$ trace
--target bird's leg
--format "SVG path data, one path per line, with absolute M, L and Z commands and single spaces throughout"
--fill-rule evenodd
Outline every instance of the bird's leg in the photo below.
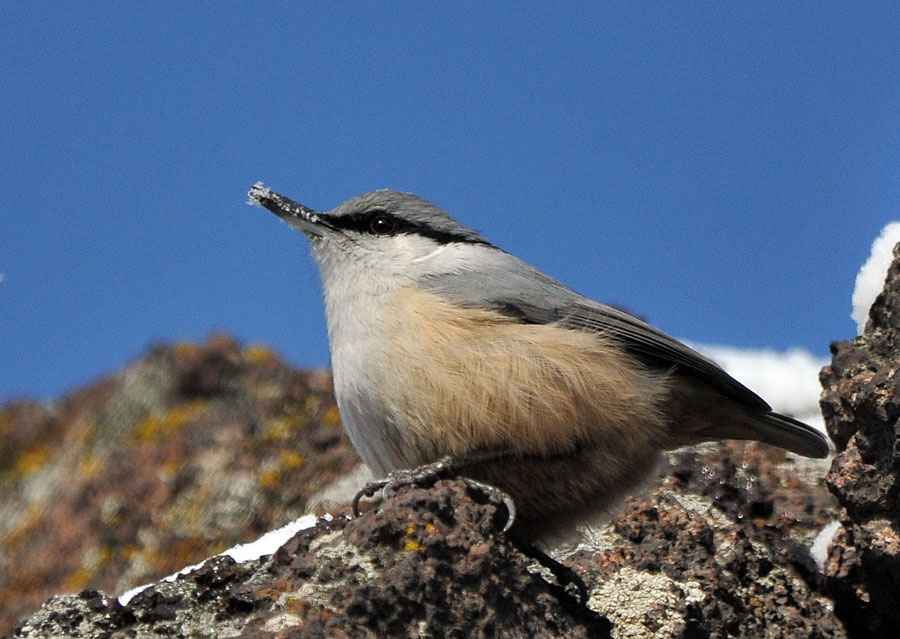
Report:
M 460 455 L 443 457 L 436 461 L 410 469 L 404 469 L 391 472 L 387 477 L 366 484 L 355 496 L 352 503 L 353 516 L 360 516 L 359 503 L 363 497 L 372 498 L 380 491 L 379 502 L 388 498 L 400 488 L 411 485 L 422 486 L 431 486 L 441 479 L 461 478 L 468 487 L 485 495 L 489 501 L 503 504 L 507 511 L 507 520 L 501 531 L 506 533 L 515 521 L 516 509 L 512 498 L 502 490 L 483 482 L 460 476 L 460 471 L 471 465 L 510 456 L 508 451 L 476 451 Z

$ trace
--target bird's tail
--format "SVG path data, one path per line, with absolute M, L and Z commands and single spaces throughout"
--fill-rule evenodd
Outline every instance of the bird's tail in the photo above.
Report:
M 807 457 L 825 458 L 831 449 L 828 439 L 822 432 L 794 418 L 774 412 L 764 401 L 758 398 L 755 404 L 743 403 L 725 398 L 716 389 L 691 379 L 676 379 L 673 384 L 670 408 L 671 428 L 666 448 L 674 448 L 706 441 L 728 439 L 761 441 Z
M 738 414 L 726 421 L 697 431 L 697 435 L 709 440 L 724 439 L 753 440 L 776 446 L 806 457 L 823 458 L 830 454 L 829 440 L 817 429 L 791 417 L 774 412 L 758 413 L 741 410 Z

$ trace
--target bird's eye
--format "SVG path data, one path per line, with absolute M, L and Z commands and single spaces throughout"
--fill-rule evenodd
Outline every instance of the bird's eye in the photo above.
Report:
M 371 232 L 378 235 L 389 235 L 395 230 L 396 224 L 394 219 L 386 214 L 376 214 L 371 218 L 370 227 Z

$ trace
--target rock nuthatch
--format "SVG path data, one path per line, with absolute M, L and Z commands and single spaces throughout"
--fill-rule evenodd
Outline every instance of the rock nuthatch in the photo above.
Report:
M 462 474 L 505 490 L 515 500 L 520 526 L 540 527 L 544 521 L 605 508 L 652 473 L 662 450 L 718 439 L 758 440 L 809 457 L 826 457 L 829 443 L 817 430 L 793 418 L 775 413 L 768 404 L 709 359 L 631 315 L 586 298 L 506 252 L 418 196 L 386 189 L 360 195 L 325 213 L 316 212 L 257 184 L 249 190 L 252 199 L 307 236 L 322 280 L 336 399 L 347 433 L 363 461 L 379 476 L 432 462 L 446 456 L 461 457 L 495 451 L 499 456 L 469 465 Z

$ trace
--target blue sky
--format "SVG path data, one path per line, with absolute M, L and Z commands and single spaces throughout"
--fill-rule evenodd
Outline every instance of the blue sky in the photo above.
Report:
M 263 210 L 245 205 L 247 187 L 258 180 L 308 206 L 325 210 L 362 191 L 386 187 L 417 192 L 510 251 L 592 298 L 625 307 L 679 338 L 743 347 L 804 348 L 823 356 L 830 340 L 850 338 L 856 331 L 849 315 L 854 278 L 880 228 L 900 214 L 900 11 L 896 4 L 792 3 L 491 3 L 226 3 L 53 3 L 5 3 L 0 10 L 0 188 L 0 398 L 52 397 L 121 367 L 152 344 L 228 331 L 244 342 L 266 344 L 298 366 L 325 366 L 328 359 L 318 280 L 300 235 Z

